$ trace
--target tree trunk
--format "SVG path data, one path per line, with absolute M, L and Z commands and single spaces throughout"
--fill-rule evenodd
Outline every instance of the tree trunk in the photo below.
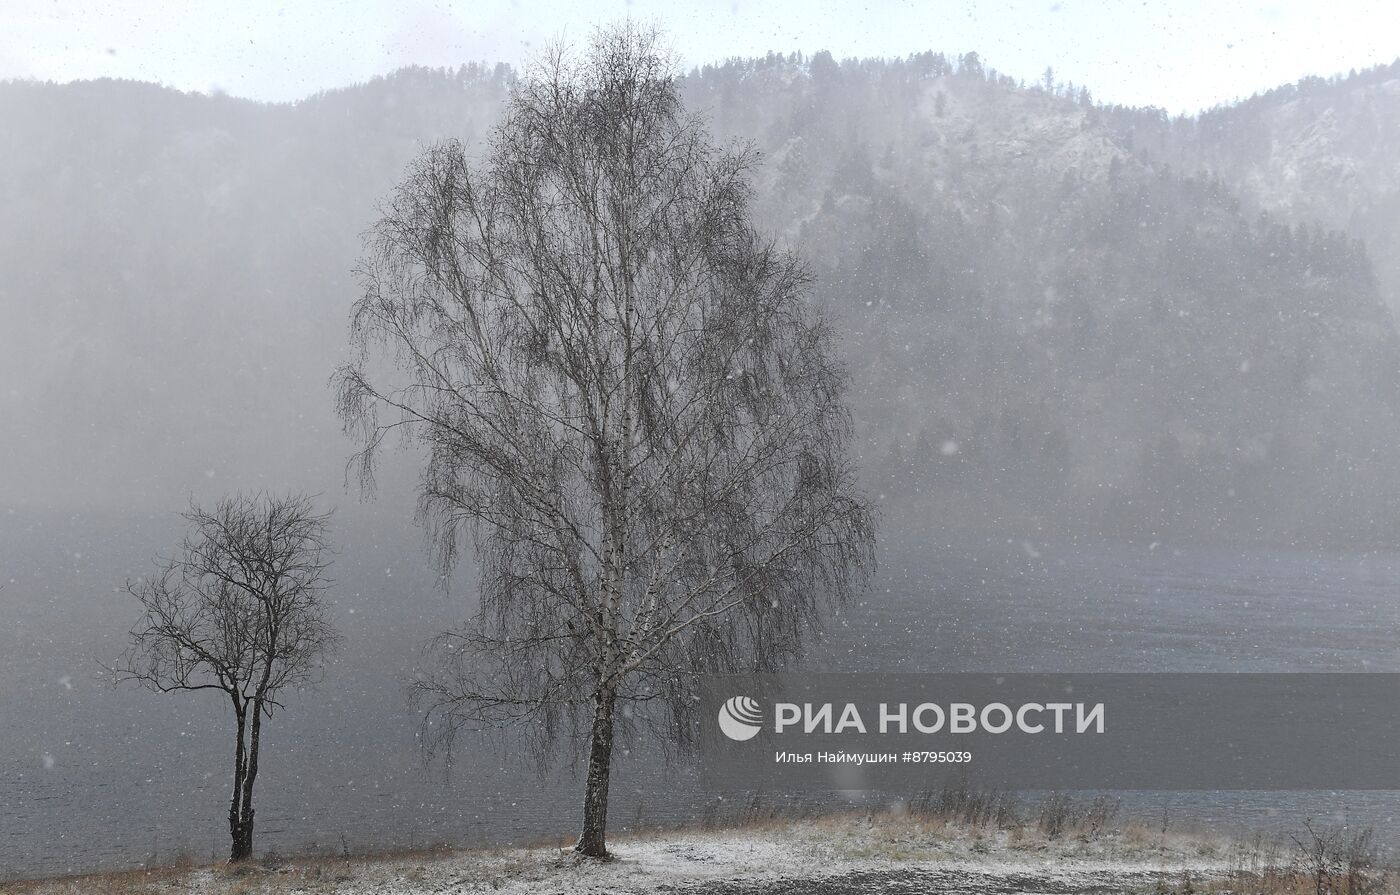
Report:
M 613 717 L 616 691 L 606 686 L 595 695 L 595 711 L 590 738 L 590 751 L 585 790 L 582 832 L 574 850 L 585 856 L 601 858 L 608 857 L 605 840 L 611 757 L 613 742 Z
M 258 769 L 262 707 L 262 699 L 255 699 L 251 704 L 252 719 L 242 783 L 239 828 L 234 837 L 234 861 L 252 857 L 254 824 L 253 791 Z
M 239 862 L 252 856 L 252 827 L 251 816 L 245 819 L 242 809 L 242 798 L 247 772 L 247 753 L 245 749 L 246 705 L 241 706 L 235 701 L 235 711 L 237 719 L 237 736 L 232 799 L 228 816 L 232 843 L 229 862 Z
M 246 860 L 252 857 L 253 849 L 253 828 L 252 817 L 232 822 L 232 845 L 230 857 L 230 862 L 235 863 Z

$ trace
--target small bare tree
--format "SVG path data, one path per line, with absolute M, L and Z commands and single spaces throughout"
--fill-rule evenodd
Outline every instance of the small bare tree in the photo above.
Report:
M 599 32 L 580 62 L 560 51 L 516 88 L 483 166 L 475 170 L 456 141 L 433 146 L 414 164 L 370 235 L 352 327 L 361 358 L 338 372 L 338 410 L 363 445 L 359 469 L 368 488 L 377 451 L 395 429 L 426 446 L 419 510 L 444 573 L 452 568 L 463 535 L 472 534 L 480 567 L 481 609 L 471 626 L 443 637 L 443 671 L 417 683 L 431 729 L 444 732 L 525 721 L 542 756 L 561 731 L 588 743 L 580 853 L 603 857 L 614 732 L 625 723 L 672 737 L 685 735 L 696 673 L 769 670 L 796 656 L 826 601 L 847 596 L 873 564 L 873 511 L 854 483 L 844 371 L 835 356 L 831 331 L 804 298 L 810 276 L 801 261 L 757 234 L 749 222 L 751 154 L 715 148 L 700 122 L 682 110 L 671 66 L 657 49 L 656 35 L 628 26 Z M 387 348 L 394 365 L 377 363 L 376 348 Z
M 280 707 L 283 690 L 314 681 L 324 657 L 340 639 L 326 618 L 323 595 L 328 587 L 327 514 L 318 514 L 308 496 L 241 496 L 223 498 L 208 512 L 194 504 L 184 515 L 191 527 L 176 557 L 159 562 L 155 575 L 128 583 L 127 590 L 140 601 L 145 613 L 131 631 L 129 649 L 111 669 L 118 680 L 133 680 L 157 692 L 219 690 L 230 700 L 236 721 L 235 758 L 229 821 L 232 862 L 252 855 L 254 819 L 253 793 L 259 765 L 261 724 Z

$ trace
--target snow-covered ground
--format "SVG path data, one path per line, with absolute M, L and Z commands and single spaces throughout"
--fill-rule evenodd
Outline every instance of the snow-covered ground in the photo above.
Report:
M 675 832 L 618 838 L 610 844 L 616 858 L 608 863 L 586 860 L 558 848 L 524 848 L 361 859 L 303 858 L 275 867 L 255 863 L 245 868 L 200 868 L 144 876 L 136 873 L 0 887 L 0 893 L 47 895 L 82 892 L 247 895 L 254 893 L 326 893 L 330 895 L 418 895 L 422 893 L 693 893 L 707 895 L 748 895 L 752 893 L 807 893 L 837 895 L 860 892 L 1049 893 L 1201 891 L 1205 882 L 1219 881 L 1245 861 L 1239 848 L 1208 838 L 1123 831 L 1049 839 L 1032 830 L 1005 831 L 967 828 L 897 816 L 844 815 L 709 832 Z

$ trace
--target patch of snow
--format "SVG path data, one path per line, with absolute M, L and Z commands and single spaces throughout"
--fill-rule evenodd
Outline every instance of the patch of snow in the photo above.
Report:
M 329 895 L 423 895 L 444 892 L 532 895 L 539 892 L 649 893 L 691 891 L 731 895 L 762 891 L 772 884 L 802 882 L 805 891 L 839 893 L 860 891 L 887 880 L 916 881 L 921 888 L 993 893 L 1035 889 L 1069 893 L 1145 886 L 1154 880 L 1189 873 L 1202 880 L 1225 875 L 1229 850 L 1199 839 L 1110 833 L 1088 840 L 1070 837 L 1051 841 L 1035 833 L 954 827 L 909 817 L 845 815 L 724 831 L 664 833 L 616 838 L 611 845 L 615 859 L 600 863 L 557 848 L 522 848 L 369 859 L 307 858 L 279 868 L 204 869 L 174 874 L 157 885 L 158 891 L 196 895 L 317 892 Z M 105 878 L 93 878 L 92 889 L 72 880 L 35 890 L 36 895 L 107 890 Z

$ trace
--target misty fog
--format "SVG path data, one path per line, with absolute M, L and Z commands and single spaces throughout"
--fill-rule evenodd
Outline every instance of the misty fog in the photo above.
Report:
M 881 572 L 869 595 L 832 620 L 824 670 L 1163 670 L 1396 670 L 1400 527 L 1400 62 L 1333 78 L 1312 77 L 1194 117 L 1100 104 L 1085 86 L 1009 77 L 975 54 L 842 61 L 825 52 L 744 59 L 685 72 L 680 93 L 720 142 L 749 142 L 760 151 L 755 224 L 807 258 L 816 276 L 809 300 L 832 318 L 849 371 L 861 483 L 882 509 Z M 199 768 L 163 788 L 143 730 L 178 755 L 223 756 L 197 740 L 216 722 L 97 680 L 97 662 L 118 651 L 135 610 L 120 586 L 178 540 L 187 502 L 241 490 L 306 490 L 337 511 L 334 612 L 347 638 L 319 696 L 299 697 L 283 731 L 287 767 L 338 775 L 275 795 L 268 817 L 321 816 L 314 799 L 342 787 L 334 816 L 310 825 L 325 845 L 347 830 L 365 837 L 427 805 L 442 815 L 421 834 L 474 841 L 528 839 L 550 820 L 549 783 L 502 762 L 443 791 L 420 765 L 402 687 L 426 638 L 464 617 L 473 600 L 470 562 L 448 583 L 431 571 L 414 517 L 415 449 L 386 454 L 373 496 L 346 478 L 352 445 L 335 413 L 330 374 L 344 359 L 362 235 L 412 159 L 430 142 L 454 136 L 481 153 L 518 73 L 506 66 L 465 65 L 455 70 L 413 68 L 283 105 L 116 80 L 0 83 L 0 603 L 0 768 L 15 812 L 1 817 L 0 874 L 132 864 L 184 827 L 201 855 L 218 832 L 220 802 L 168 811 Z M 109 759 L 125 770 L 109 792 L 148 808 L 116 841 L 71 853 L 50 818 L 82 815 Z M 657 762 L 639 755 L 640 776 L 620 784 L 620 822 L 694 819 L 705 806 L 651 794 Z
M 942 524 L 1037 535 L 1065 525 L 1120 535 L 1321 544 L 1390 544 L 1400 521 L 1395 329 L 1400 188 L 1395 170 L 1400 74 L 1390 66 L 1331 81 L 1313 78 L 1192 119 L 1094 104 L 1088 91 L 1053 82 L 1022 86 L 970 55 L 840 63 L 823 54 L 739 61 L 688 73 L 682 93 L 721 140 L 750 141 L 763 152 L 757 223 L 812 259 L 818 279 L 812 297 L 840 323 L 867 486 L 891 509 Z M 481 147 L 514 76 L 510 69 L 467 66 L 457 71 L 413 69 L 287 106 L 192 95 L 130 82 L 4 84 L 3 256 L 5 454 L 0 490 L 10 507 L 165 509 L 212 489 L 303 487 L 341 497 L 346 453 L 326 381 L 343 354 L 360 234 L 420 146 L 450 135 Z

